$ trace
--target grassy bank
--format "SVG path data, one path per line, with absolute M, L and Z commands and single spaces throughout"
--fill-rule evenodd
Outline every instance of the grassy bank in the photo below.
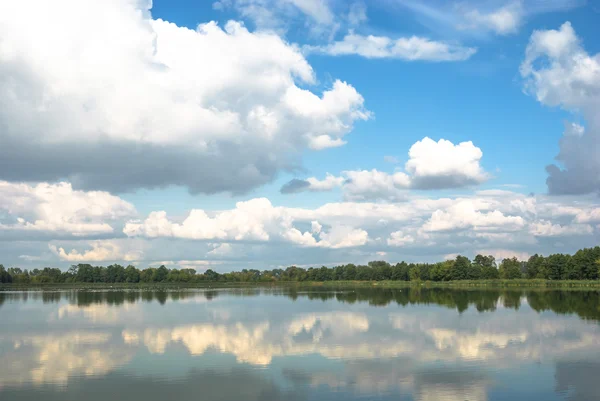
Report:
M 600 281 L 580 280 L 536 280 L 515 279 L 511 280 L 472 280 L 439 282 L 427 281 L 334 281 L 316 282 L 209 282 L 187 283 L 55 283 L 33 284 L 0 284 L 0 290 L 17 290 L 30 289 L 34 290 L 57 289 L 75 289 L 79 290 L 106 289 L 171 289 L 194 288 L 202 289 L 211 288 L 245 288 L 260 287 L 264 288 L 283 287 L 336 289 L 355 288 L 407 288 L 416 287 L 439 288 L 499 288 L 582 289 L 600 289 Z

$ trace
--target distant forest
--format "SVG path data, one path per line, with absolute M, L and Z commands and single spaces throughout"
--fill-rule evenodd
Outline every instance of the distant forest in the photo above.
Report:
M 105 267 L 86 264 L 74 265 L 64 272 L 57 268 L 46 267 L 42 269 L 25 270 L 16 267 L 6 268 L 0 264 L 0 283 L 20 283 L 27 284 L 56 283 L 157 283 L 162 282 L 185 283 L 212 282 L 284 282 L 321 281 L 381 281 L 385 280 L 406 281 L 446 281 L 469 280 L 514 279 L 579 280 L 598 280 L 600 273 L 600 247 L 581 249 L 573 255 L 563 254 L 554 254 L 546 257 L 535 254 L 526 261 L 520 261 L 516 258 L 503 259 L 498 265 L 493 256 L 477 255 L 473 261 L 464 256 L 458 256 L 454 259 L 436 263 L 411 263 L 401 262 L 394 265 L 384 261 L 374 261 L 364 265 L 347 264 L 334 267 L 313 267 L 306 269 L 294 266 L 283 269 L 263 270 L 244 270 L 220 274 L 210 269 L 199 274 L 193 269 L 169 269 L 163 265 L 157 268 L 149 268 L 141 270 L 131 265 L 126 267 L 116 264 Z

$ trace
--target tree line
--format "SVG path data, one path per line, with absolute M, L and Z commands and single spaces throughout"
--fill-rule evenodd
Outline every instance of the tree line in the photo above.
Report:
M 365 265 L 348 264 L 332 267 L 312 267 L 307 269 L 295 266 L 284 269 L 262 270 L 249 269 L 221 274 L 210 269 L 200 274 L 193 269 L 169 269 L 163 265 L 157 268 L 148 268 L 141 270 L 131 265 L 126 267 L 116 264 L 104 267 L 87 264 L 72 265 L 67 271 L 49 267 L 29 270 L 16 267 L 6 268 L 0 264 L 0 283 L 22 283 L 26 284 L 55 283 L 153 283 L 168 282 L 179 283 L 222 282 L 353 281 L 381 281 L 385 280 L 406 281 L 444 281 L 510 279 L 583 280 L 598 280 L 600 276 L 600 247 L 580 249 L 574 255 L 562 254 L 554 254 L 546 257 L 537 254 L 524 261 L 513 258 L 504 259 L 498 264 L 493 256 L 477 255 L 472 261 L 467 257 L 459 255 L 454 259 L 436 263 L 411 263 L 401 262 L 393 265 L 384 261 L 373 261 Z

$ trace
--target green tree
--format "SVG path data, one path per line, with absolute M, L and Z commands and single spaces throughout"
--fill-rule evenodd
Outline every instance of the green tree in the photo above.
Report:
M 449 261 L 440 262 L 433 265 L 430 270 L 430 279 L 434 281 L 445 281 L 450 280 L 450 273 L 453 267 L 455 262 L 452 260 L 447 260 Z
M 392 280 L 396 280 L 409 281 L 409 271 L 408 264 L 403 261 L 393 266 L 392 271 Z
M 410 281 L 416 281 L 420 280 L 420 270 L 419 266 L 415 265 L 414 264 L 411 268 L 410 266 L 409 273 Z
M 511 258 L 507 258 L 502 261 L 499 270 L 501 278 L 506 279 L 517 279 L 522 278 L 521 264 L 516 257 Z
M 486 256 L 479 254 L 474 258 L 474 259 L 473 263 L 483 268 L 486 267 L 492 267 L 496 268 L 496 264 L 494 256 L 488 255 L 490 256 Z
M 136 283 L 140 281 L 140 273 L 138 269 L 131 265 L 128 265 L 124 272 L 125 278 L 125 282 L 130 283 Z
M 551 280 L 559 280 L 564 279 L 567 275 L 567 266 L 569 262 L 569 258 L 568 255 L 558 254 L 553 254 L 548 257 L 546 261 L 547 274 L 547 278 Z
M 160 267 L 155 270 L 152 279 L 153 282 L 162 282 L 166 281 L 169 271 L 164 265 L 161 265 Z
M 482 278 L 483 270 L 483 268 L 479 265 L 473 263 L 469 265 L 467 272 L 467 278 L 470 280 L 478 280 Z
M 471 263 L 468 258 L 464 256 L 458 255 L 455 260 L 453 268 L 451 270 L 450 275 L 452 280 L 464 280 L 468 278 L 468 274 Z
M 0 283 L 12 283 L 12 277 L 9 273 L 5 268 L 4 266 L 0 264 Z

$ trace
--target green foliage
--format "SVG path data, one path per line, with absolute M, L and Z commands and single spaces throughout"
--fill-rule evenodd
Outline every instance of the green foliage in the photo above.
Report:
M 6 270 L 4 266 L 0 264 L 0 283 L 12 283 L 12 277 L 10 273 Z
M 455 260 L 454 266 L 451 272 L 451 280 L 464 280 L 468 279 L 468 275 L 471 264 L 470 260 L 466 257 L 458 255 Z
M 522 263 L 515 257 L 509 259 L 504 259 L 501 264 L 499 270 L 501 279 L 518 279 L 522 278 L 522 273 L 521 269 Z
M 573 255 L 555 254 L 548 256 L 534 255 L 526 262 L 513 258 L 503 260 L 498 269 L 493 256 L 476 255 L 472 263 L 467 257 L 458 255 L 455 259 L 431 264 L 427 263 L 410 263 L 402 262 L 392 265 L 384 261 L 373 261 L 364 266 L 351 264 L 336 266 L 331 268 L 324 266 L 306 269 L 294 266 L 283 269 L 263 270 L 249 269 L 221 274 L 210 269 L 203 273 L 198 274 L 194 269 L 169 269 L 164 266 L 140 270 L 131 265 L 126 267 L 116 264 L 105 267 L 86 264 L 73 265 L 65 273 L 57 268 L 46 267 L 42 269 L 24 270 L 17 267 L 6 268 L 0 264 L 0 283 L 38 284 L 45 283 L 160 283 L 243 282 L 254 283 L 283 282 L 378 281 L 422 281 L 443 282 L 448 281 L 475 282 L 485 280 L 510 280 L 527 279 L 531 282 L 538 280 L 598 280 L 600 276 L 600 247 L 579 250 Z

